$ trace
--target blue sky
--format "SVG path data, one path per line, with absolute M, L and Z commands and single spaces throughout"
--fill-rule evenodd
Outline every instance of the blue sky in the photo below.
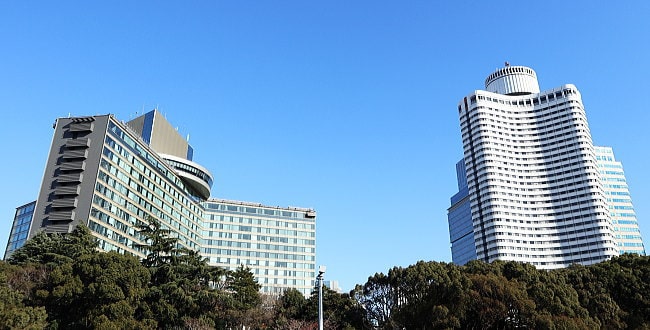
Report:
M 327 266 L 326 279 L 337 280 L 346 291 L 393 266 L 407 266 L 421 260 L 451 261 L 446 214 L 450 196 L 456 192 L 454 165 L 463 154 L 455 106 L 462 97 L 483 86 L 484 78 L 506 61 L 536 69 L 542 90 L 573 82 L 582 93 L 594 143 L 613 147 L 617 160 L 622 160 L 644 238 L 650 236 L 650 176 L 646 172 L 650 139 L 647 94 L 649 85 L 650 1 L 588 3 L 559 1 L 530 2 L 342 1 L 313 2 L 301 1 L 119 1 L 89 2 L 5 1 L 0 6 L 0 108 L 4 121 L 0 136 L 6 158 L 0 165 L 4 190 L 0 205 L 0 252 L 4 250 L 16 206 L 35 200 L 41 182 L 55 117 L 112 113 L 126 121 L 156 106 L 183 135 L 189 134 L 196 161 L 210 169 L 215 177 L 213 196 L 283 206 L 314 207 L 317 211 L 317 263 Z

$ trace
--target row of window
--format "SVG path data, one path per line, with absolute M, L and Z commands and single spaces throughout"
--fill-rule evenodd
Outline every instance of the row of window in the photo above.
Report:
M 514 144 L 524 145 L 532 147 L 536 147 L 544 151 L 549 147 L 554 147 L 558 144 L 574 144 L 578 142 L 586 142 L 591 145 L 591 143 L 588 134 L 583 134 L 576 137 L 577 132 L 570 130 L 551 135 L 529 134 L 521 135 L 508 133 L 500 130 L 488 129 L 480 130 L 481 137 L 472 137 L 472 143 L 481 143 L 484 141 L 492 141 L 504 143 L 507 145 L 516 145 Z M 463 144 L 467 147 L 470 142 L 470 137 L 467 133 L 462 140 Z M 582 130 L 580 131 L 587 132 L 586 130 Z M 517 137 L 523 138 L 518 140 Z
M 534 117 L 527 118 L 527 122 L 520 119 L 503 116 L 493 112 L 500 110 L 486 107 L 477 107 L 472 115 L 470 115 L 469 124 L 475 127 L 479 123 L 494 123 L 499 128 L 505 131 L 519 132 L 526 131 L 537 132 L 537 134 L 544 134 L 562 124 L 573 122 L 587 122 L 583 108 L 575 106 L 570 106 L 556 110 L 554 113 L 560 115 L 545 119 L 541 119 Z M 514 128 L 520 126 L 527 126 L 520 128 Z M 468 124 L 463 121 L 463 124 Z M 496 120 L 491 118 L 497 118 Z
M 569 229 L 580 227 L 592 227 L 601 222 L 595 222 L 591 219 L 582 219 L 570 221 L 546 221 L 534 222 L 532 223 L 538 226 L 529 226 L 501 225 L 497 223 L 506 223 L 509 221 L 502 221 L 505 219 L 497 218 L 491 218 L 483 222 L 485 226 L 484 231 L 492 228 L 501 229 L 506 229 L 510 230 L 507 236 L 536 237 L 554 237 L 564 235 L 568 232 L 572 232 Z M 538 231 L 551 232 L 551 234 L 543 234 L 539 233 L 533 234 L 529 233 Z M 525 223 L 531 224 L 530 220 Z M 552 224 L 549 226 L 542 226 L 545 225 Z M 557 225 L 551 225 L 556 223 Z
M 205 230 L 204 233 L 204 237 L 215 237 L 233 239 L 251 240 L 265 242 L 272 242 L 288 244 L 292 244 L 305 246 L 315 246 L 315 240 L 311 239 L 302 239 L 290 237 L 267 236 L 263 235 L 255 235 L 238 233 L 219 231 L 209 231 Z
M 192 212 L 196 213 L 200 212 L 198 206 L 192 201 L 178 192 L 185 191 L 183 182 L 173 171 L 168 169 L 168 165 L 163 161 L 158 161 L 155 152 L 150 152 L 144 147 L 137 143 L 127 134 L 118 127 L 112 122 L 110 122 L 108 131 L 110 135 L 124 143 L 124 145 L 134 154 L 131 154 L 125 150 L 117 150 L 125 159 L 133 162 L 146 176 L 153 179 L 168 192 L 174 195 L 185 207 L 190 208 Z M 167 179 L 163 180 L 154 173 L 150 171 L 150 167 L 154 169 L 161 175 Z M 146 166 L 132 155 L 136 155 L 137 155 L 151 166 Z M 106 141 L 112 148 L 116 148 L 114 142 L 110 138 Z M 171 188 L 166 181 L 173 183 L 177 188 Z
M 508 75 L 519 74 L 526 74 L 535 77 L 535 72 L 531 69 L 527 67 L 523 67 L 519 66 L 510 67 L 508 63 L 506 63 L 506 67 L 502 68 L 491 74 L 487 77 L 485 81 L 485 85 L 490 85 L 491 81 L 497 78 L 501 78 Z
M 567 97 L 571 95 L 579 95 L 577 90 L 567 88 L 560 91 L 557 91 L 542 95 L 537 95 L 533 98 L 527 98 L 525 99 L 521 98 L 517 99 L 506 99 L 487 96 L 479 94 L 477 95 L 472 95 L 470 98 L 470 104 L 477 104 L 477 99 L 480 101 L 487 101 L 502 104 L 514 106 L 529 106 L 541 104 L 562 99 Z
M 593 227 L 559 233 L 555 234 L 521 234 L 522 237 L 531 237 L 540 239 L 533 244 L 554 245 L 558 244 L 563 247 L 566 248 L 584 247 L 584 245 L 594 244 L 595 240 L 602 243 L 614 238 L 610 228 L 607 226 L 593 226 Z M 514 233 L 491 231 L 492 230 L 476 237 L 476 243 L 478 244 L 483 240 L 487 240 L 487 244 L 494 243 L 498 237 L 514 235 Z M 589 242 L 582 245 L 577 245 L 575 243 L 587 241 Z M 474 232 L 480 232 L 477 227 Z M 572 237 L 565 238 L 570 235 Z
M 200 239 L 198 234 L 199 226 L 195 223 L 191 223 L 185 218 L 181 216 L 175 219 L 166 214 L 149 202 L 150 199 L 142 197 L 122 184 L 118 182 L 105 172 L 99 170 L 98 180 L 103 182 L 128 198 L 123 197 L 102 186 L 95 188 L 100 190 L 106 197 L 110 198 L 119 204 L 125 209 L 137 215 L 138 219 L 145 219 L 150 215 L 157 219 L 161 220 L 163 224 L 167 224 L 183 232 L 180 238 L 186 244 L 192 247 L 197 245 L 196 241 Z M 119 213 L 124 212 L 122 218 L 128 219 L 130 215 L 121 209 Z M 182 226 L 180 222 L 187 222 L 193 230 L 189 230 L 187 226 Z M 139 207 L 130 202 L 138 203 Z
M 598 247 L 594 248 L 595 245 L 592 243 L 584 243 L 582 244 L 558 247 L 548 251 L 568 250 L 564 253 L 553 253 L 541 255 L 525 255 L 526 258 L 565 258 L 574 256 L 591 255 L 604 253 L 608 251 L 614 251 L 613 248 L 602 247 Z M 488 249 L 488 255 L 491 257 L 495 255 L 495 252 L 513 248 L 515 247 L 509 246 L 493 246 Z M 480 250 L 477 244 L 477 251 L 483 251 L 481 246 Z M 568 252 L 573 249 L 575 251 Z M 524 257 L 523 255 L 520 256 Z
M 483 106 L 477 106 L 469 110 L 469 114 L 461 119 L 463 125 L 468 121 L 472 124 L 476 122 L 479 117 L 487 115 L 491 117 L 502 118 L 501 122 L 508 120 L 514 124 L 521 121 L 531 123 L 542 123 L 555 122 L 557 118 L 561 118 L 567 113 L 576 118 L 586 122 L 586 116 L 582 104 L 577 101 L 568 101 L 540 109 L 536 109 L 509 111 L 502 108 L 494 108 Z M 480 110 L 489 110 L 489 112 L 485 111 Z M 560 116 L 556 115 L 563 114 Z
M 312 247 L 269 244 L 251 242 L 249 237 L 247 241 L 218 240 L 214 240 L 210 239 L 204 240 L 204 246 L 209 247 L 230 247 L 250 249 L 273 251 L 280 251 L 300 253 L 305 253 L 314 254 L 316 249 Z
M 200 208 L 193 202 L 188 199 L 177 187 L 173 186 L 146 166 L 121 146 L 108 137 L 107 138 L 103 154 L 125 172 L 133 177 L 145 187 L 149 189 L 153 193 L 167 202 L 187 217 L 197 218 L 196 214 L 200 214 Z M 130 185 L 138 184 L 125 177 L 124 182 Z M 156 198 L 158 206 L 163 203 Z M 109 147 L 115 151 L 114 153 Z
M 248 206 L 244 206 L 220 203 L 211 202 L 207 202 L 202 204 L 208 213 L 210 209 L 211 210 L 215 210 L 231 212 L 238 213 L 257 214 L 267 216 L 288 218 L 292 218 L 303 219 L 307 221 L 313 221 L 313 219 L 307 218 L 305 216 L 305 212 L 273 209 Z
M 197 168 L 193 166 L 170 159 L 166 159 L 165 161 L 177 170 L 181 170 L 202 179 L 204 181 L 211 187 L 213 183 L 212 178 L 208 174 Z
M 280 260 L 312 261 L 315 261 L 315 256 L 313 255 L 278 253 L 271 252 L 251 251 L 232 249 L 210 248 L 201 248 L 202 253 L 207 254 L 214 254 L 222 256 L 235 256 L 251 258 L 264 258 Z
M 297 237 L 315 237 L 315 231 L 304 231 L 294 230 L 278 229 L 258 227 L 254 226 L 234 225 L 218 223 L 210 227 L 217 230 L 248 232 L 258 233 L 279 235 Z
M 473 148 L 466 146 L 465 154 L 470 154 L 474 156 L 476 161 L 480 161 L 484 158 L 490 159 L 495 158 L 501 160 L 510 160 L 525 161 L 525 163 L 511 163 L 517 166 L 525 166 L 526 163 L 530 166 L 542 166 L 551 167 L 558 164 L 566 164 L 566 161 L 578 158 L 580 156 L 584 157 L 584 162 L 595 163 L 592 157 L 585 157 L 591 154 L 591 143 L 586 141 L 577 141 L 567 146 L 574 148 L 575 149 L 568 151 L 564 151 L 565 155 L 569 153 L 583 151 L 579 155 L 571 157 L 565 157 L 557 159 L 563 153 L 550 154 L 546 152 L 535 152 L 529 153 L 534 157 L 513 157 L 512 154 L 521 155 L 529 154 L 518 152 L 519 153 L 508 152 L 507 150 L 496 148 L 484 147 L 479 144 Z M 558 147 L 558 150 L 566 150 L 566 146 Z M 466 169 L 468 171 L 474 170 L 471 167 Z M 597 168 L 594 165 L 594 170 Z
M 203 218 L 212 221 L 219 221 L 223 223 L 229 222 L 234 223 L 248 224 L 267 227 L 289 228 L 293 228 L 315 230 L 315 224 L 312 222 L 308 223 L 303 221 L 298 221 L 294 220 L 284 221 L 272 220 L 260 218 L 249 218 L 215 214 L 206 215 Z M 213 228 L 218 224 L 215 222 L 208 222 L 204 225 L 208 228 Z

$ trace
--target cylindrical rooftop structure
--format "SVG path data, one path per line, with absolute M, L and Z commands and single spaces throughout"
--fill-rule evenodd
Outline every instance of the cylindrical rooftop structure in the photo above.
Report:
M 485 81 L 485 89 L 490 92 L 507 95 L 524 95 L 538 93 L 541 91 L 540 90 L 535 71 L 529 67 L 521 66 L 512 66 L 506 65 L 506 67 L 499 69 L 487 77 Z

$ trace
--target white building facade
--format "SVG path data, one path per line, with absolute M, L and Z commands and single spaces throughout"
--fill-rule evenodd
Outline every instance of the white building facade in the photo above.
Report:
M 262 287 L 263 294 L 279 295 L 288 288 L 293 288 L 308 296 L 313 289 L 316 275 L 316 214 L 314 210 L 305 208 L 268 206 L 256 203 L 212 198 L 202 203 L 204 211 L 204 236 L 201 252 L 204 257 L 208 258 L 209 264 L 232 270 L 242 265 L 249 267 Z
M 530 263 L 541 269 L 561 268 L 576 263 L 588 265 L 602 261 L 619 254 L 615 233 L 600 175 L 593 144 L 580 94 L 576 87 L 569 84 L 545 91 L 540 91 L 535 71 L 527 67 L 507 65 L 488 76 L 485 82 L 485 90 L 477 90 L 463 98 L 457 108 L 460 121 L 474 244 L 477 259 L 489 262 L 496 260 L 510 260 Z

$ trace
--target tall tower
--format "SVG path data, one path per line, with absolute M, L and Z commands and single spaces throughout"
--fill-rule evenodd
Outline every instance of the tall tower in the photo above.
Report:
M 458 195 L 449 211 L 450 234 L 453 229 L 468 228 L 456 234 L 457 241 L 452 238 L 452 250 L 464 251 L 473 243 L 477 259 L 489 262 L 496 260 L 512 260 L 530 263 L 542 269 L 562 268 L 574 263 L 589 265 L 605 260 L 619 253 L 605 195 L 601 181 L 593 144 L 580 94 L 576 87 L 570 84 L 541 92 L 535 71 L 528 67 L 507 65 L 488 76 L 485 82 L 485 90 L 477 90 L 462 99 L 458 107 L 464 154 L 463 162 L 466 173 L 467 198 Z M 462 213 L 463 206 L 468 204 L 471 212 Z M 472 227 L 468 226 L 470 216 Z

